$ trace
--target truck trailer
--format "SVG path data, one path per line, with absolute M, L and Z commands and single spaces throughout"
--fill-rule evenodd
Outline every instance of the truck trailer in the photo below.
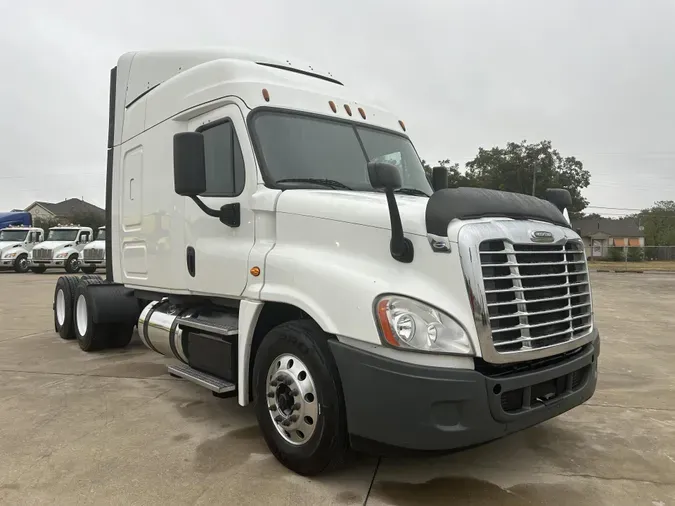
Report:
M 447 188 L 440 172 L 429 181 L 402 118 L 364 99 L 330 73 L 301 63 L 225 49 L 130 52 L 121 56 L 110 74 L 109 130 L 107 151 L 105 276 L 60 277 L 54 295 L 54 327 L 64 339 L 76 339 L 84 352 L 127 345 L 135 327 L 148 349 L 169 357 L 168 372 L 208 389 L 217 397 L 235 396 L 240 407 L 253 403 L 263 437 L 276 458 L 295 473 L 313 476 L 341 465 L 350 449 L 380 454 L 389 450 L 446 451 L 484 443 L 551 419 L 587 401 L 595 393 L 600 341 L 594 318 L 589 274 L 583 244 L 565 215 L 572 202 L 568 191 L 553 188 L 544 198 L 477 188 Z

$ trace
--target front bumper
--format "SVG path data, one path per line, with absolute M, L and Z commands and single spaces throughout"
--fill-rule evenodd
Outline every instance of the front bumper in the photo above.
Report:
M 63 267 L 68 258 L 67 257 L 62 259 L 40 260 L 30 260 L 30 267 L 44 266 L 48 268 Z
M 106 263 L 105 260 L 86 260 L 80 259 L 80 265 L 85 266 L 89 266 L 104 267 Z
M 485 373 L 474 370 L 445 369 L 422 366 L 392 360 L 331 340 L 331 348 L 339 370 L 345 399 L 348 430 L 353 444 L 359 450 L 382 446 L 416 450 L 449 450 L 472 446 L 493 440 L 553 418 L 587 401 L 594 393 L 597 381 L 597 363 L 600 349 L 599 334 L 594 340 L 576 352 L 539 362 L 525 371 L 505 373 L 503 368 Z
M 16 258 L 4 258 L 0 259 L 0 267 L 13 267 L 16 260 Z

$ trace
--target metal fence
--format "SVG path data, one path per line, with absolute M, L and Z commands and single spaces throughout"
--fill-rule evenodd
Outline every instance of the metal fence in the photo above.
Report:
M 663 270 L 675 272 L 675 245 L 667 246 L 604 246 L 585 247 L 586 255 L 591 266 L 603 267 L 612 270 Z

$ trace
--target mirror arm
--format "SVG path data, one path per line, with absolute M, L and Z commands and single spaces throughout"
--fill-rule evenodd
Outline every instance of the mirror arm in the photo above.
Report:
M 399 211 L 397 206 L 393 189 L 387 189 L 385 193 L 389 210 L 392 233 L 390 243 L 390 251 L 393 258 L 404 263 L 411 263 L 414 257 L 414 250 L 412 242 L 404 236 L 402 224 Z
M 206 214 L 212 217 L 216 217 L 216 218 L 220 217 L 220 211 L 211 208 L 206 205 L 198 196 L 194 196 L 189 197 L 194 201 L 197 206 Z

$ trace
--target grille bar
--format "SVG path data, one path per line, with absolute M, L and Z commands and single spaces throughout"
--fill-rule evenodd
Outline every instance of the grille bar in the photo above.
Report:
M 513 274 L 502 276 L 484 276 L 483 279 L 486 280 L 519 279 L 541 278 L 552 277 L 561 277 L 567 274 L 552 273 L 554 274 L 532 275 L 511 275 Z M 588 274 L 588 271 L 584 270 L 582 271 L 575 271 L 570 274 L 576 275 Z
M 536 266 L 552 266 L 579 265 L 586 264 L 585 259 L 580 261 L 572 261 L 550 262 L 533 262 L 517 263 L 511 262 L 482 264 L 482 267 L 526 267 L 535 265 Z M 563 254 L 562 250 L 559 254 Z
M 528 315 L 533 316 L 551 313 L 560 312 L 571 309 L 576 309 L 591 305 L 589 301 L 588 303 L 579 304 L 571 306 L 566 306 L 562 308 L 550 309 L 542 311 L 534 312 L 525 312 L 521 315 Z M 496 319 L 513 318 L 514 315 L 521 316 L 518 312 L 513 314 L 491 316 L 491 319 Z
M 481 241 L 479 248 L 483 281 L 493 346 L 498 353 L 510 353 L 549 347 L 568 342 L 588 334 L 592 327 L 589 275 L 583 247 L 580 243 L 572 241 L 559 245 L 543 244 L 523 244 L 500 239 Z
M 526 287 L 519 287 L 515 286 L 511 288 L 504 289 L 486 290 L 486 294 L 497 293 L 503 293 L 521 291 L 533 291 L 553 289 L 567 287 L 587 285 L 589 283 L 586 281 L 582 282 L 570 283 L 551 285 L 544 286 Z M 522 279 L 521 275 L 510 279 Z M 558 277 L 567 277 L 569 276 L 557 274 Z M 535 278 L 539 276 L 530 276 Z
M 53 250 L 49 249 L 34 249 L 33 252 L 33 258 L 37 260 L 51 260 L 52 256 Z
M 525 337 L 509 341 L 503 341 L 495 342 L 495 347 L 498 347 L 512 344 L 528 342 L 542 340 L 560 336 L 566 334 L 570 331 L 568 330 L 558 332 L 536 337 Z M 591 327 L 591 323 L 577 328 L 577 330 L 582 330 Z

